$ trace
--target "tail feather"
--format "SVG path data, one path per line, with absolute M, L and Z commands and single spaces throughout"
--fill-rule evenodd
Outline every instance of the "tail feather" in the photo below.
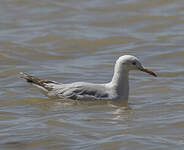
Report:
M 51 87 L 47 85 L 50 83 L 57 84 L 57 82 L 49 80 L 43 80 L 36 77 L 35 77 L 23 72 L 20 72 L 21 75 L 23 75 L 21 78 L 25 79 L 27 82 L 32 84 L 38 87 L 43 89 L 44 88 L 46 90 L 50 90 L 51 88 Z

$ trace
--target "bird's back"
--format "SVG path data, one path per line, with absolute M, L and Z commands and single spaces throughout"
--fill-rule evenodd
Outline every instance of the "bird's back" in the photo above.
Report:
M 104 84 L 98 84 L 82 82 L 74 82 L 76 83 L 66 84 L 55 84 L 57 85 L 53 86 L 53 90 L 51 90 L 49 94 L 52 95 L 54 95 L 59 98 L 66 98 L 76 100 L 108 100 L 109 98 L 109 94 L 110 94 L 108 90 Z

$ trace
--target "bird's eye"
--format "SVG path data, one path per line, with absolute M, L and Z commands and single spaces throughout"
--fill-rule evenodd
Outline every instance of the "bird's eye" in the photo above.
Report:
M 131 63 L 134 65 L 136 65 L 136 62 Z

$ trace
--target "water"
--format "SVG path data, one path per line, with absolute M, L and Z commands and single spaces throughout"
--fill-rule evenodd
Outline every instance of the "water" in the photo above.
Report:
M 117 149 L 126 150 L 140 150 L 144 149 L 148 150 L 183 150 L 184 144 L 184 108 L 183 83 L 184 73 L 183 69 L 184 63 L 183 59 L 184 57 L 183 42 L 184 32 L 183 28 L 184 0 L 156 0 L 152 1 L 144 0 L 92 0 L 39 0 L 35 1 L 31 0 L 27 1 L 23 0 L 0 0 L 0 7 L 0 93 L 0 149 L 7 150 L 13 149 L 14 150 L 58 150 L 62 149 L 107 150 Z M 76 101 L 63 101 L 48 99 L 35 88 L 26 83 L 20 79 L 18 73 L 24 71 L 37 76 L 66 83 L 76 81 L 100 82 L 101 83 L 110 81 L 113 73 L 113 68 L 115 60 L 120 56 L 126 54 L 137 55 L 144 65 L 157 73 L 159 77 L 155 78 L 139 71 L 130 73 L 130 87 L 131 89 L 128 106 L 120 103 L 90 102 L 83 103 Z

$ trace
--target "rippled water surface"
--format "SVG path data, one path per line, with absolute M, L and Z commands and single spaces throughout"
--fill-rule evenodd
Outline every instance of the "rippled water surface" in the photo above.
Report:
M 20 150 L 24 149 L 29 150 L 53 150 L 70 149 L 74 150 L 78 149 L 89 150 L 136 150 L 184 150 L 184 52 L 184 0 L 178 0 L 61 0 L 0 0 L 0 7 L 0 109 L 0 149 L 7 150 Z M 76 81 L 100 82 L 101 83 L 110 81 L 113 73 L 113 68 L 115 60 L 120 56 L 125 54 L 129 54 L 138 56 L 143 64 L 157 73 L 159 77 L 155 78 L 141 72 L 132 72 L 130 75 L 130 86 L 131 90 L 128 105 L 120 103 L 66 101 L 49 99 L 43 95 L 35 88 L 26 83 L 20 79 L 18 73 L 23 71 L 42 78 L 54 80 L 66 83 Z

